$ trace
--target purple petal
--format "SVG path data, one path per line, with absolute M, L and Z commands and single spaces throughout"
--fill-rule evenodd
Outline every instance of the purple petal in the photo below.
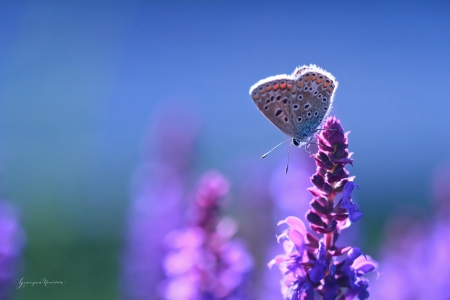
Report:
M 326 227 L 327 225 L 318 214 L 317 214 L 311 210 L 308 210 L 307 214 L 306 215 L 306 219 L 311 223 L 319 226 Z
M 343 157 L 345 158 L 335 159 L 332 161 L 335 163 L 342 163 L 349 164 L 353 166 L 353 159 L 347 158 Z
M 356 259 L 355 260 L 352 265 L 352 268 L 356 270 L 357 273 L 362 274 L 366 274 L 374 270 L 378 267 L 378 265 L 369 255 L 367 258 L 361 256 Z
M 293 242 L 296 248 L 300 255 L 303 255 L 303 253 L 305 249 L 305 243 L 304 236 L 303 236 L 296 230 L 292 229 L 288 229 L 287 231 L 287 235 L 289 239 Z
M 311 247 L 315 248 L 319 248 L 319 240 L 315 237 L 309 233 L 307 235 L 308 246 Z
M 311 177 L 311 181 L 318 189 L 322 190 L 325 181 L 322 175 L 318 173 L 316 173 Z
M 336 282 L 336 280 L 333 273 L 331 273 L 325 278 L 325 282 L 324 286 L 325 290 L 326 290 L 324 295 L 323 296 L 325 300 L 335 300 L 337 291 L 339 288 Z
M 366 274 L 374 270 L 375 270 L 376 266 L 373 264 L 369 262 L 367 264 L 363 265 L 359 268 L 358 267 L 357 271 L 363 273 L 361 274 Z
M 356 204 L 354 204 L 350 206 L 349 211 L 349 218 L 351 222 L 355 222 L 359 220 L 363 215 L 363 214 L 360 210 L 359 206 Z
M 307 290 L 309 291 L 305 291 L 306 295 L 307 296 L 303 299 L 308 300 L 315 300 L 314 297 L 314 291 L 312 290 Z
M 341 203 L 341 206 L 347 210 L 349 214 L 349 217 L 350 221 L 355 222 L 361 218 L 363 214 L 362 213 L 358 205 L 353 203 L 351 198 L 351 194 L 356 186 L 360 190 L 359 186 L 350 181 L 345 184 L 343 191 Z
M 334 149 L 333 147 L 329 145 L 328 141 L 321 137 L 321 135 L 317 135 L 317 141 L 319 145 L 319 149 L 321 149 L 325 151 L 330 152 L 334 151 Z
M 270 261 L 267 265 L 269 268 L 273 268 L 271 267 L 276 264 L 277 265 L 279 266 L 282 262 L 283 263 L 286 259 L 284 255 L 278 255 Z
M 298 218 L 293 216 L 289 216 L 284 220 L 280 221 L 277 225 L 286 224 L 291 228 L 294 229 L 300 233 L 301 235 L 306 236 L 307 233 L 306 228 L 306 227 L 303 221 Z
M 350 181 L 346 183 L 344 187 L 342 197 L 342 201 L 343 205 L 346 204 L 351 201 L 351 195 L 355 187 L 356 187 L 359 189 L 361 188 L 353 182 L 351 181 Z
M 342 192 L 344 187 L 347 182 L 352 181 L 355 179 L 355 176 L 350 176 L 350 177 L 342 179 L 342 180 L 338 182 L 335 186 L 335 192 L 337 193 Z
M 345 295 L 345 299 L 348 300 L 352 300 L 357 296 L 359 300 L 365 300 L 369 298 L 369 294 L 367 290 L 368 288 L 368 282 L 361 280 L 358 285 L 354 287 L 348 289 Z
M 361 249 L 357 248 L 358 247 L 354 247 L 347 253 L 348 258 L 351 262 L 352 263 L 359 257 L 364 254 Z
M 321 242 L 320 245 L 319 251 L 319 255 L 318 259 L 314 262 L 314 266 L 309 272 L 309 274 L 311 281 L 315 283 L 318 282 L 325 277 L 325 272 L 327 268 L 326 250 L 323 242 Z
M 311 207 L 318 213 L 323 214 L 321 215 L 326 215 L 328 212 L 327 208 L 320 202 L 320 197 L 319 199 L 315 198 L 310 203 Z
M 323 192 L 320 190 L 314 187 L 313 187 L 306 189 L 315 197 L 324 197 Z
M 331 170 L 333 167 L 333 163 L 329 158 L 323 151 L 319 151 L 318 154 L 314 155 L 313 158 L 315 159 L 316 163 L 317 166 L 323 169 Z
M 348 177 L 349 172 L 345 170 L 343 165 L 339 163 L 332 173 L 329 172 L 328 171 L 326 175 L 328 184 L 329 183 L 333 183 L 341 181 L 344 178 Z
M 326 266 L 322 265 L 324 264 L 316 263 L 313 269 L 311 269 L 309 273 L 311 281 L 315 283 L 319 282 L 323 277 L 324 279 Z
M 311 283 L 307 280 L 304 284 L 302 288 L 303 290 L 306 294 L 305 300 L 314 300 L 314 288 Z

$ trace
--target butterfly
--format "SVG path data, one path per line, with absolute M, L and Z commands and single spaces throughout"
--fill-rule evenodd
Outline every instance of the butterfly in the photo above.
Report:
M 285 134 L 292 138 L 291 143 L 298 147 L 305 145 L 307 149 L 311 142 L 315 133 L 319 130 L 322 123 L 330 111 L 333 103 L 334 94 L 338 84 L 334 76 L 316 65 L 297 67 L 291 75 L 286 74 L 273 76 L 263 79 L 259 81 L 251 87 L 249 93 L 254 102 L 263 115 Z M 262 157 L 264 157 L 274 149 L 283 143 L 282 142 Z

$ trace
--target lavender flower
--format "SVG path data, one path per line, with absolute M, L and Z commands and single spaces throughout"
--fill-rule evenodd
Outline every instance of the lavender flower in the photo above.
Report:
M 222 198 L 228 193 L 229 184 L 222 176 L 216 173 L 206 173 L 201 180 L 200 186 L 195 196 L 192 211 L 192 220 L 191 225 L 182 230 L 172 232 L 165 238 L 170 250 L 164 261 L 164 268 L 169 280 L 165 283 L 164 295 L 166 299 L 186 300 L 217 299 L 246 299 L 242 289 L 245 277 L 252 265 L 252 260 L 241 243 L 231 239 L 237 229 L 236 224 L 229 218 L 220 219 L 219 212 Z
M 0 202 L 0 299 L 10 299 L 9 297 L 11 290 L 20 278 L 18 273 L 20 269 L 21 257 L 24 245 L 26 240 L 25 233 L 19 222 L 18 214 L 16 208 L 9 203 L 5 202 Z
M 449 287 L 450 279 L 450 221 L 448 217 L 450 210 L 450 188 L 448 182 L 450 175 L 450 161 L 438 166 L 433 177 L 432 184 L 433 199 L 436 206 L 436 214 L 432 220 L 418 221 L 416 217 L 411 216 L 407 217 L 404 211 L 401 217 L 397 215 L 386 225 L 386 239 L 382 248 L 380 257 L 381 265 L 379 279 L 374 282 L 374 291 L 373 296 L 377 299 L 395 300 L 422 299 L 445 300 L 450 299 L 450 291 Z
M 179 226 L 184 202 L 186 197 L 193 157 L 192 153 L 198 131 L 197 123 L 187 114 L 168 107 L 167 111 L 156 111 L 150 137 L 144 140 L 145 145 L 143 161 L 135 173 L 133 180 L 133 193 L 128 214 L 128 224 L 124 253 L 122 262 L 123 266 L 121 277 L 122 298 L 136 300 L 158 299 L 159 287 L 165 276 L 162 261 L 165 254 L 165 248 L 162 241 L 167 234 Z M 166 121 L 168 117 L 186 120 L 183 124 Z
M 348 133 L 344 133 L 342 126 L 334 117 L 330 117 L 325 123 L 322 131 L 317 137 L 319 148 L 317 153 L 313 155 L 317 168 L 311 179 L 314 187 L 308 189 L 313 196 L 311 208 L 306 214 L 311 229 L 317 234 L 323 235 L 320 239 L 313 234 L 307 232 L 306 227 L 300 219 L 292 216 L 287 218 L 278 224 L 288 224 L 287 229 L 277 239 L 283 239 L 284 254 L 276 256 L 268 266 L 278 265 L 282 273 L 281 290 L 284 297 L 291 300 L 304 299 L 309 300 L 321 298 L 326 300 L 343 299 L 347 300 L 357 298 L 361 300 L 369 298 L 368 287 L 368 281 L 361 276 L 376 269 L 376 263 L 358 248 L 336 246 L 336 242 L 342 230 L 348 227 L 362 217 L 359 206 L 352 201 L 351 195 L 356 185 L 345 168 L 346 164 L 352 164 L 351 153 L 348 152 Z M 341 199 L 335 204 L 336 197 L 342 193 Z M 347 257 L 338 259 L 342 254 Z
M 438 222 L 434 224 L 425 224 L 406 222 L 402 220 L 396 224 L 389 224 L 389 229 L 397 233 L 390 236 L 382 249 L 380 260 L 381 264 L 379 279 L 375 281 L 373 285 L 374 289 L 373 295 L 375 299 L 397 300 L 420 299 L 446 300 L 450 298 L 449 284 L 450 282 L 450 237 L 448 233 L 450 232 L 450 222 Z
M 279 289 L 277 281 L 272 278 L 280 275 L 266 268 L 265 263 L 273 257 L 277 252 L 273 246 L 278 246 L 272 237 L 275 235 L 275 229 L 269 221 L 271 219 L 273 210 L 273 203 L 269 191 L 270 174 L 268 165 L 255 162 L 248 159 L 242 159 L 233 164 L 237 167 L 232 172 L 243 179 L 237 182 L 233 185 L 234 195 L 246 201 L 234 201 L 230 209 L 236 212 L 234 216 L 239 220 L 239 235 L 248 243 L 248 251 L 251 252 L 254 263 L 250 276 L 251 286 L 249 289 L 248 299 L 279 299 Z

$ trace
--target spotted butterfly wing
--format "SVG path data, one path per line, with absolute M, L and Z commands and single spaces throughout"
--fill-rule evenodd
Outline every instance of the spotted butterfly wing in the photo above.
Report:
M 286 134 L 293 138 L 295 145 L 300 146 L 308 142 L 317 130 L 331 109 L 335 90 L 338 84 L 334 76 L 322 69 L 314 65 L 297 68 L 292 75 L 280 75 L 267 78 L 256 83 L 250 90 L 251 96 L 255 103 L 264 115 L 276 126 Z M 281 82 L 286 83 L 283 89 L 281 87 Z M 281 96 L 280 100 L 276 102 L 277 97 Z
M 256 83 L 250 90 L 250 95 L 261 112 L 278 128 L 287 135 L 292 136 L 295 134 L 295 129 L 291 114 L 291 105 L 293 97 L 291 92 L 294 87 L 295 79 L 292 75 L 283 75 L 271 76 Z
M 293 90 L 292 108 L 293 122 L 295 130 L 293 138 L 301 143 L 313 136 L 322 123 L 325 118 L 329 113 L 334 99 L 334 93 L 338 84 L 333 75 L 318 67 L 312 65 L 308 67 L 304 66 L 295 70 L 293 75 L 295 76 L 295 93 Z

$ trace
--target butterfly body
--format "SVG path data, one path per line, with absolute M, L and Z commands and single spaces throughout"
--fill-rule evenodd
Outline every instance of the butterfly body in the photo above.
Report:
M 291 75 L 286 74 L 273 76 L 267 78 L 259 81 L 250 88 L 250 94 L 254 102 L 262 113 L 278 128 L 293 139 L 292 143 L 299 147 L 309 143 L 315 132 L 319 129 L 321 124 L 329 112 L 332 106 L 335 91 L 338 84 L 334 76 L 322 69 L 314 65 L 298 67 Z

